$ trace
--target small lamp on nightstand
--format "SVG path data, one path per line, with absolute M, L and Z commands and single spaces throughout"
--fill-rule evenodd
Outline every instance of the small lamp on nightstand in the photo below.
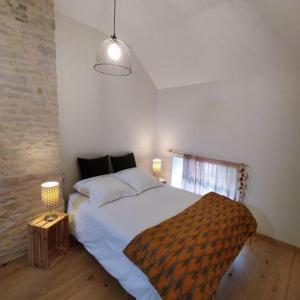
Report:
M 49 214 L 45 216 L 44 220 L 48 221 L 52 221 L 56 219 L 57 215 L 52 213 L 52 208 L 57 205 L 58 205 L 60 198 L 60 196 L 59 183 L 54 181 L 52 182 L 46 182 L 41 185 L 41 198 L 43 205 L 49 208 Z
M 161 170 L 161 159 L 153 159 L 152 162 L 152 169 L 154 176 L 159 177 Z

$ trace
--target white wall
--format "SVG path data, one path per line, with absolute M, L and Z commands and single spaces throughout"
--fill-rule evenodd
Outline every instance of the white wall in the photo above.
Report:
M 56 11 L 57 72 L 58 76 L 58 93 L 60 116 L 60 138 L 65 171 L 65 191 L 69 192 L 73 183 L 77 180 L 78 176 L 76 161 L 76 156 L 91 157 L 106 154 L 124 153 L 130 151 L 134 152 L 140 164 L 149 168 L 152 157 L 154 146 L 154 131 L 155 113 L 157 98 L 157 91 L 136 57 L 133 61 L 133 75 L 126 77 L 113 77 L 100 74 L 93 70 L 97 50 L 101 42 L 107 37 L 100 32 L 67 17 Z
M 300 86 L 296 74 L 288 70 L 282 70 L 278 72 L 266 72 L 251 78 L 244 78 L 229 82 L 217 82 L 199 85 L 167 89 L 159 91 L 159 97 L 157 117 L 157 154 L 165 158 L 165 174 L 169 176 L 167 149 L 171 147 L 189 153 L 250 164 L 247 194 L 245 200 L 257 219 L 259 232 L 295 245 L 300 246 L 300 223 L 299 219 L 300 207 L 300 131 Z

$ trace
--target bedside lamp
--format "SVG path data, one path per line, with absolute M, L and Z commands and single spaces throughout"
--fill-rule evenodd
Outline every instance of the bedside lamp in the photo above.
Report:
M 46 182 L 41 185 L 41 198 L 43 205 L 49 208 L 49 215 L 46 215 L 44 219 L 47 221 L 52 221 L 56 219 L 57 215 L 51 213 L 53 212 L 51 211 L 54 206 L 58 205 L 60 198 L 59 182 Z
M 152 168 L 153 174 L 157 177 L 159 177 L 159 175 L 161 171 L 161 159 L 153 159 L 152 164 Z

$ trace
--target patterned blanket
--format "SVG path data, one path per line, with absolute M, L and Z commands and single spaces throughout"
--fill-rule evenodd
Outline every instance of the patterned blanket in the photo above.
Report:
M 176 299 L 185 300 L 189 299 L 202 300 L 215 299 L 216 292 L 222 277 L 238 254 L 249 237 L 256 231 L 257 223 L 247 207 L 242 204 L 215 193 L 211 192 L 177 215 L 155 226 L 148 229 L 136 236 L 124 250 L 125 255 L 145 273 L 162 298 L 167 300 Z

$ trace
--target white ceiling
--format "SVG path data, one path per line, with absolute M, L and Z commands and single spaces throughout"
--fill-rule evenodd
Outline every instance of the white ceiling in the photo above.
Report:
M 158 89 L 201 83 L 219 80 L 229 80 L 243 76 L 251 76 L 254 72 L 282 68 L 283 64 L 298 65 L 300 49 L 300 0 L 150 0 L 117 0 L 117 36 L 131 47 L 141 62 Z M 92 26 L 109 35 L 112 33 L 113 0 L 55 0 L 56 9 L 68 16 L 88 25 Z

